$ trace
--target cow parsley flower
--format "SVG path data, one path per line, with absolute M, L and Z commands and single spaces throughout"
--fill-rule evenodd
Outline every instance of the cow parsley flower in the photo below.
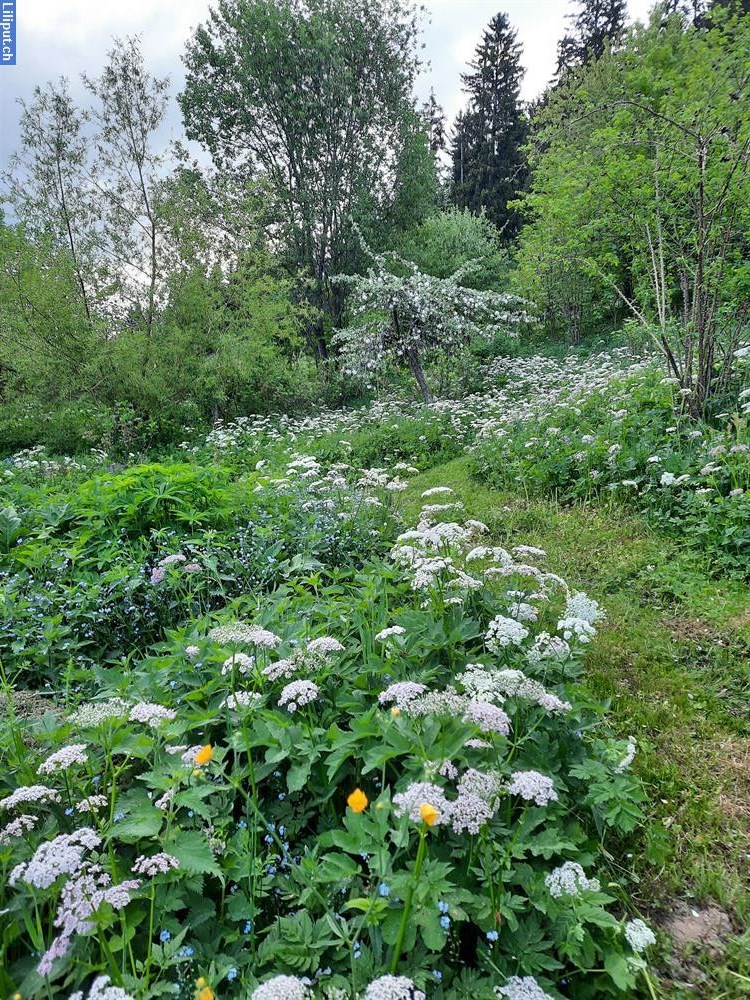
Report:
M 221 672 L 223 676 L 229 673 L 236 668 L 239 673 L 244 675 L 251 671 L 255 664 L 255 657 L 249 655 L 241 652 L 236 652 L 226 659 L 223 664 Z
M 426 686 L 421 683 L 406 681 L 393 683 L 378 696 L 378 701 L 381 706 L 393 703 L 402 710 L 407 709 L 413 701 L 427 690 Z
M 539 806 L 545 806 L 551 801 L 557 801 L 558 797 L 551 778 L 531 769 L 530 771 L 516 771 L 512 773 L 510 782 L 508 786 L 508 792 L 519 796 L 527 801 L 532 801 Z
M 22 814 L 7 824 L 4 829 L 0 831 L 0 845 L 6 846 L 10 844 L 13 838 L 19 838 L 34 829 L 38 821 L 38 817 L 32 815 Z
M 101 842 L 99 835 L 90 827 L 84 827 L 70 834 L 62 834 L 49 841 L 44 842 L 38 847 L 30 861 L 19 864 L 11 872 L 8 878 L 9 884 L 13 885 L 21 881 L 36 888 L 45 889 L 49 888 L 61 874 L 71 874 L 76 872 L 82 867 L 84 854 L 98 846 Z
M 412 980 L 404 976 L 384 975 L 373 981 L 367 986 L 364 996 L 364 1000 L 425 1000 L 425 993 L 418 990 Z
M 568 641 L 574 638 L 582 644 L 588 644 L 596 634 L 596 630 L 587 620 L 574 617 L 560 619 L 557 624 L 558 631 L 562 633 L 564 639 Z
M 428 803 L 437 810 L 439 815 L 434 824 L 449 822 L 451 805 L 445 797 L 443 790 L 439 786 L 426 782 L 413 782 L 402 792 L 396 793 L 393 797 L 393 802 L 397 816 L 407 815 L 412 822 L 418 823 L 422 822 L 421 807 Z
M 43 785 L 32 785 L 30 786 L 22 786 L 18 788 L 10 795 L 0 801 L 0 810 L 9 810 L 14 808 L 21 803 L 32 803 L 45 804 L 49 802 L 60 803 L 60 795 L 58 791 Z
M 72 744 L 62 748 L 49 756 L 37 769 L 37 775 L 51 775 L 61 771 L 66 771 L 75 764 L 82 765 L 87 763 L 86 744 Z
M 209 631 L 209 638 L 220 645 L 242 644 L 270 648 L 276 648 L 281 642 L 280 637 L 269 631 L 243 622 L 237 622 L 215 627 Z
M 615 768 L 615 773 L 621 773 L 628 769 L 635 756 L 637 748 L 635 739 L 631 736 L 629 739 L 625 756 Z
M 596 600 L 592 599 L 582 592 L 574 592 L 568 598 L 566 602 L 564 618 L 577 618 L 586 621 L 590 624 L 594 624 L 605 617 L 605 613 Z
M 116 986 L 110 985 L 110 977 L 105 974 L 96 978 L 91 986 L 87 997 L 85 999 L 83 991 L 77 991 L 70 995 L 69 1000 L 134 1000 L 134 998 L 123 989 Z
M 465 710 L 465 721 L 474 722 L 484 733 L 496 732 L 504 736 L 508 735 L 510 731 L 510 719 L 504 711 L 491 703 L 480 701 L 470 701 Z
M 227 696 L 222 703 L 222 707 L 226 707 L 231 710 L 238 711 L 246 709 L 259 703 L 262 697 L 259 693 L 253 692 L 236 692 Z
M 385 641 L 392 636 L 397 636 L 405 634 L 406 630 L 401 626 L 395 625 L 383 629 L 374 636 L 376 641 L 384 642 Z
M 250 995 L 250 1000 L 309 1000 L 313 994 L 304 981 L 297 977 L 285 975 L 278 975 L 256 987 Z
M 591 879 L 587 878 L 582 867 L 576 862 L 568 861 L 556 868 L 545 877 L 545 884 L 553 898 L 559 898 L 565 895 L 577 895 L 586 890 L 598 892 L 600 888 L 600 882 L 595 878 Z
M 134 705 L 130 711 L 129 717 L 129 721 L 146 723 L 152 728 L 157 728 L 162 722 L 174 720 L 178 715 L 175 711 L 154 703 L 143 702 Z
M 132 872 L 152 878 L 159 874 L 164 874 L 173 869 L 179 868 L 180 864 L 177 858 L 165 852 L 160 852 L 149 857 L 142 855 L 137 858 L 133 865 Z
M 498 615 L 490 623 L 485 639 L 486 645 L 491 652 L 498 654 L 508 647 L 521 644 L 529 635 L 529 630 L 517 620 Z
M 511 975 L 506 981 L 505 985 L 495 987 L 495 992 L 497 996 L 503 997 L 507 1000 L 552 1000 L 551 996 L 542 990 L 535 978 L 531 976 L 520 977 Z
M 308 680 L 300 680 L 291 682 L 283 688 L 278 703 L 279 707 L 286 706 L 288 711 L 292 713 L 296 711 L 298 707 L 311 703 L 318 698 L 320 691 L 319 687 L 315 683 Z
M 344 650 L 343 644 L 337 639 L 327 636 L 322 636 L 307 643 L 306 652 L 316 656 L 326 656 L 335 652 L 340 652 Z
M 527 659 L 530 664 L 538 664 L 544 660 L 562 662 L 568 659 L 571 652 L 570 647 L 564 639 L 544 631 L 539 633 L 535 638 L 533 643 L 526 653 Z
M 85 703 L 68 717 L 68 721 L 76 728 L 92 728 L 112 719 L 121 719 L 127 717 L 130 711 L 131 705 L 127 700 L 117 697 L 102 701 Z
M 656 943 L 656 938 L 654 933 L 642 919 L 634 919 L 628 921 L 625 926 L 624 932 L 627 940 L 633 950 L 638 953 L 645 951 L 650 946 Z

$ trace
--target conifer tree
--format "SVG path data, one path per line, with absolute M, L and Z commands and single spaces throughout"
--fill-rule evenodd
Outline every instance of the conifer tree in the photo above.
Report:
M 574 0 L 578 11 L 568 16 L 573 30 L 566 34 L 558 44 L 558 61 L 555 79 L 560 80 L 567 71 L 581 65 L 587 65 L 601 57 L 608 42 L 615 44 L 624 31 L 627 14 L 627 0 Z
M 469 72 L 461 78 L 469 97 L 469 106 L 456 120 L 451 146 L 452 162 L 452 200 L 459 206 L 478 214 L 483 210 L 501 231 L 506 242 L 514 238 L 519 226 L 518 214 L 508 205 L 524 186 L 526 170 L 522 149 L 526 136 L 527 122 L 519 96 L 523 70 L 520 63 L 521 46 L 506 14 L 500 12 L 490 22 L 478 46 Z

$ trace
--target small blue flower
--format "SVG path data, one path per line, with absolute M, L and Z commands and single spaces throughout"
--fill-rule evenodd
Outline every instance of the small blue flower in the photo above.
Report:
M 228 970 L 226 978 L 230 981 L 234 980 L 238 976 L 238 971 L 236 967 L 233 967 Z
M 163 943 L 168 942 L 171 938 L 171 933 L 165 929 L 160 932 L 159 936 L 159 940 Z
M 253 926 L 252 921 L 248 920 L 245 924 L 243 929 L 243 933 L 246 934 L 250 934 L 252 930 Z
M 65 810 L 65 815 L 68 816 L 72 815 L 74 811 L 72 807 L 67 807 Z
M 273 865 L 269 865 L 266 870 L 268 875 L 272 877 L 276 875 L 277 870 L 275 866 Z
M 191 946 L 187 945 L 180 948 L 177 956 L 183 958 L 188 957 L 192 957 L 195 953 L 195 949 Z
M 390 894 L 390 888 L 387 884 L 381 883 L 378 888 L 378 891 L 381 897 L 388 897 Z
M 496 930 L 491 930 L 486 932 L 486 937 L 489 942 L 497 942 L 499 935 Z
M 240 829 L 246 829 L 247 827 L 247 822 L 245 819 L 241 819 L 237 824 L 237 828 Z
M 268 845 L 272 844 L 273 842 L 273 837 L 269 834 L 267 834 L 264 838 L 264 842 Z
M 449 904 L 442 900 L 437 903 L 438 910 L 441 914 L 445 914 L 449 912 Z
M 432 975 L 434 979 L 438 982 L 442 982 L 443 975 L 440 970 L 434 969 L 436 970 L 432 970 Z
M 279 793 L 278 796 L 278 800 L 280 801 L 284 801 L 286 798 L 286 794 L 284 793 Z
M 279 836 L 283 838 L 285 835 L 286 830 L 284 825 L 280 825 L 278 831 Z
M 125 817 L 125 813 L 122 811 L 116 811 L 113 817 L 114 822 L 117 822 L 121 820 Z
M 440 924 L 442 928 L 446 931 L 448 931 L 450 927 L 451 922 L 450 917 L 445 915 L 440 917 Z

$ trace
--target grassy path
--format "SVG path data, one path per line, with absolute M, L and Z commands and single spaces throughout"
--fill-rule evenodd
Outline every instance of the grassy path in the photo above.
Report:
M 612 723 L 620 735 L 637 737 L 636 769 L 646 784 L 651 803 L 649 818 L 621 872 L 639 909 L 661 922 L 678 913 L 704 912 L 710 904 L 721 926 L 718 948 L 685 945 L 665 966 L 665 995 L 672 997 L 750 997 L 750 687 L 750 591 L 739 582 L 711 580 L 702 568 L 699 557 L 649 530 L 642 520 L 626 516 L 616 506 L 562 508 L 553 502 L 535 501 L 489 489 L 471 478 L 469 458 L 460 458 L 413 478 L 401 499 L 410 522 L 419 514 L 421 490 L 437 485 L 450 485 L 470 516 L 486 522 L 495 540 L 537 545 L 548 551 L 548 567 L 601 602 L 609 614 L 588 657 L 588 684 L 611 705 Z

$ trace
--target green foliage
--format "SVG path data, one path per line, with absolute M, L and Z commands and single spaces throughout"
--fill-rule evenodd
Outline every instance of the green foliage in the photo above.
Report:
M 442 977 L 441 995 L 491 997 L 499 976 L 533 975 L 547 992 L 576 974 L 581 998 L 630 994 L 646 962 L 631 950 L 613 908 L 618 890 L 606 857 L 638 823 L 645 794 L 622 764 L 628 747 L 602 732 L 603 708 L 579 681 L 584 647 L 576 644 L 552 659 L 526 660 L 533 636 L 555 627 L 568 604 L 559 577 L 545 577 L 548 594 L 524 644 L 496 647 L 484 636 L 493 617 L 508 612 L 507 588 L 525 586 L 527 566 L 455 594 L 454 584 L 482 571 L 465 557 L 473 543 L 471 526 L 441 549 L 455 561 L 436 568 L 427 586 L 414 588 L 411 571 L 384 554 L 396 531 L 387 516 L 389 489 L 376 488 L 381 507 L 363 502 L 373 489 L 341 484 L 341 465 L 327 473 L 311 459 L 299 459 L 267 476 L 229 484 L 225 470 L 196 466 L 148 466 L 85 481 L 71 490 L 14 483 L 25 539 L 11 544 L 12 574 L 34 561 L 33 586 L 49 601 L 50 589 L 37 574 L 51 553 L 76 591 L 96 590 L 87 618 L 71 603 L 57 616 L 44 609 L 50 655 L 67 649 L 69 664 L 48 675 L 55 693 L 43 717 L 25 715 L 25 702 L 9 689 L 0 743 L 0 800 L 31 783 L 52 788 L 51 802 L 24 802 L 22 811 L 40 820 L 22 839 L 2 829 L 0 861 L 11 876 L 0 889 L 6 932 L 0 941 L 0 988 L 37 1000 L 50 989 L 84 987 L 95 972 L 144 999 L 161 995 L 172 978 L 202 978 L 225 996 L 247 997 L 258 983 L 279 972 L 320 977 L 320 989 L 338 988 L 353 996 L 387 969 L 405 974 L 422 990 Z M 242 502 L 242 526 L 268 519 L 268 540 L 306 539 L 307 564 L 278 563 L 274 581 L 234 580 L 239 566 L 216 558 L 229 504 Z M 95 863 L 102 887 L 137 879 L 94 910 L 91 933 L 80 927 L 63 944 L 64 957 L 52 959 L 47 982 L 36 969 L 50 945 L 65 893 Z M 147 539 L 153 553 L 170 552 L 151 577 L 126 592 L 97 590 L 85 566 L 96 557 L 104 584 L 117 549 L 127 550 Z M 86 827 L 89 845 L 71 871 L 41 882 L 25 867 L 37 847 Z M 13 615 L 13 650 L 3 650 L 4 665 L 26 682 L 35 676 L 34 651 L 26 647 L 33 616 Z M 413 711 L 409 698 L 378 697 L 394 682 L 423 683 L 438 698 L 436 707 Z M 399 807 L 399 797 L 419 782 L 416 804 L 432 798 L 442 811 L 433 827 Z M 555 791 L 544 806 L 507 786 L 527 770 Z M 589 877 L 558 897 L 549 890 L 563 861 L 580 863 Z M 493 685 L 526 676 L 527 687 L 495 697 L 462 673 L 468 661 Z M 134 633 L 119 654 L 108 653 L 102 637 L 117 619 L 130 619 Z M 141 587 L 151 588 L 150 614 L 160 614 L 163 632 L 142 636 Z M 495 787 L 474 798 L 461 791 L 459 776 Z M 265 562 L 274 550 L 259 552 L 257 536 L 245 545 L 243 557 Z M 227 582 L 222 599 L 212 604 L 206 577 Z M 149 875 L 142 860 L 162 852 L 172 858 Z M 429 529 L 411 532 L 410 544 L 429 550 Z M 311 686 L 312 700 L 291 693 L 290 679 Z M 357 786 L 367 795 L 357 812 L 346 801 Z M 377 639 L 379 631 L 395 624 L 402 631 Z M 199 555 L 188 535 L 199 525 Z M 73 759 L 49 758 L 69 746 Z M 193 574 L 186 555 L 202 563 Z
M 565 503 L 609 496 L 645 510 L 656 524 L 700 550 L 716 572 L 747 574 L 750 563 L 750 493 L 748 420 L 737 411 L 720 429 L 675 416 L 673 386 L 655 370 L 559 404 L 553 412 L 515 426 L 510 435 L 477 448 L 475 458 L 478 474 L 493 485 L 518 485 L 532 497 L 554 495 Z
M 477 267 L 466 274 L 461 283 L 471 288 L 503 291 L 508 285 L 509 260 L 507 253 L 501 247 L 497 230 L 485 215 L 472 215 L 468 209 L 461 210 L 453 208 L 437 214 L 430 215 L 416 227 L 406 233 L 396 248 L 400 256 L 415 263 L 423 272 L 438 278 L 445 279 L 469 263 L 476 263 Z

